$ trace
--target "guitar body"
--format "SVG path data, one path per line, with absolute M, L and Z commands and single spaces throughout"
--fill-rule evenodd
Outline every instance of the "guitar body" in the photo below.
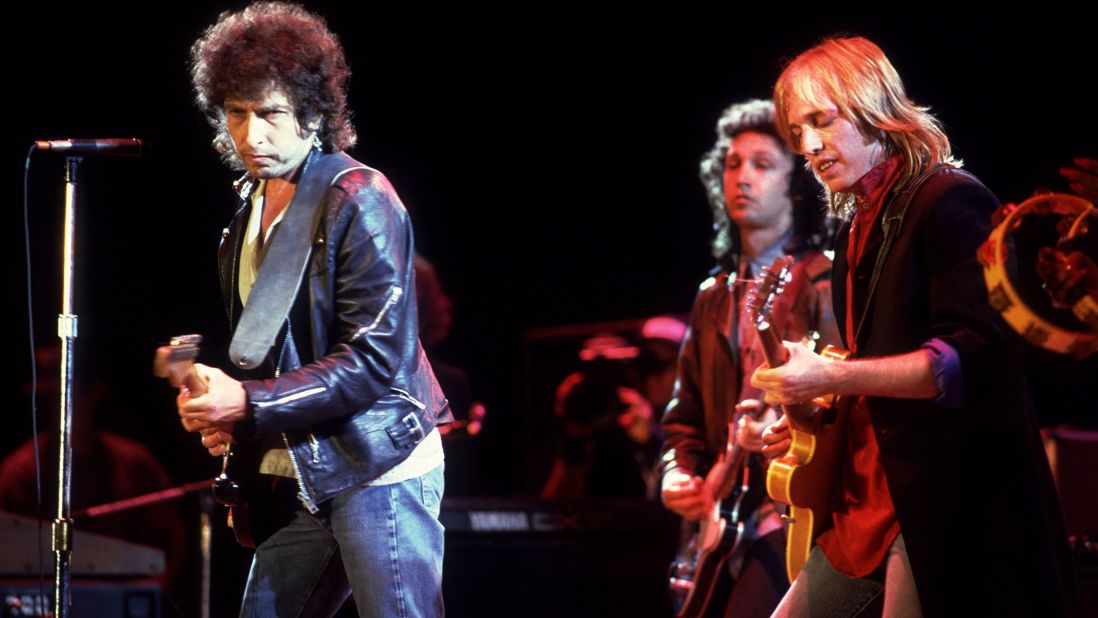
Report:
M 705 484 L 713 496 L 721 496 L 732 491 L 727 499 L 716 501 L 711 511 L 700 522 L 683 521 L 677 554 L 669 569 L 669 591 L 672 608 L 677 618 L 696 618 L 704 614 L 713 596 L 724 565 L 740 546 L 744 530 L 743 513 L 747 510 L 744 502 L 748 495 L 749 481 L 746 453 L 735 444 L 735 427 L 729 426 L 725 452 L 706 476 Z
M 241 546 L 255 549 L 256 545 L 252 531 L 251 516 L 251 509 L 250 504 L 246 503 L 234 507 L 230 507 L 227 519 L 227 523 L 233 531 L 234 537 Z
M 669 589 L 674 615 L 679 618 L 696 618 L 703 615 L 711 601 L 716 588 L 715 584 L 725 563 L 738 546 L 743 530 L 743 522 L 730 525 L 727 519 L 720 516 L 718 504 L 713 514 L 700 522 L 683 521 L 680 542 L 680 550 L 670 568 L 670 584 Z
M 263 511 L 269 492 L 261 491 L 260 480 L 256 472 L 258 457 L 255 443 L 234 441 L 227 465 L 223 474 L 238 486 L 239 496 L 231 505 L 223 502 L 229 509 L 227 523 L 232 530 L 235 538 L 241 546 L 253 548 L 271 533 L 265 533 L 262 521 L 255 521 L 255 515 Z
M 792 443 L 788 452 L 771 462 L 766 477 L 767 491 L 771 498 L 788 506 L 787 523 L 786 570 L 791 582 L 806 562 L 815 540 L 830 523 L 830 500 L 838 472 L 839 459 L 845 444 L 845 411 L 837 409 L 834 423 L 812 427 L 795 420 L 796 415 L 788 413 Z
M 766 477 L 767 491 L 771 498 L 788 506 L 786 517 L 787 527 L 786 568 L 789 581 L 794 580 L 806 561 L 816 538 L 830 523 L 830 502 L 846 437 L 846 410 L 841 400 L 837 406 L 834 396 L 822 396 L 810 402 L 782 406 L 790 429 L 791 445 L 786 453 L 770 462 Z M 760 278 L 760 282 L 749 301 L 756 314 L 755 327 L 765 357 L 770 367 L 779 367 L 787 361 L 788 353 L 770 323 L 771 307 L 792 278 L 793 257 L 784 257 L 776 260 Z M 825 358 L 836 361 L 845 360 L 850 353 L 828 345 L 820 354 Z
M 726 516 L 718 500 L 709 516 L 698 522 L 684 521 L 682 525 L 679 550 L 670 568 L 670 578 L 669 591 L 674 613 L 677 618 L 697 618 L 705 613 L 717 587 L 717 582 L 729 558 L 737 551 L 743 538 L 744 523 L 731 514 Z M 738 506 L 732 509 L 731 513 L 737 513 Z M 742 494 L 735 502 L 742 500 Z
M 241 546 L 255 548 L 279 530 L 289 524 L 294 516 L 294 507 L 299 504 L 298 496 L 299 486 L 297 479 L 258 473 L 259 463 L 262 457 L 262 443 L 258 441 L 234 441 L 227 474 L 239 487 L 239 499 L 229 507 L 228 525 L 233 529 L 234 537 Z

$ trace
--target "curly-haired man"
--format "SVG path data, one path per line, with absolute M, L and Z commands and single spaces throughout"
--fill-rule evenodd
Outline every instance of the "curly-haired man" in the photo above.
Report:
M 412 231 L 408 215 L 385 176 L 342 153 L 356 141 L 345 102 L 349 72 L 341 46 L 322 19 L 293 4 L 255 3 L 242 11 L 223 14 L 192 47 L 192 74 L 197 102 L 216 130 L 214 146 L 231 166 L 247 171 L 236 186 L 244 202 L 223 237 L 219 253 L 222 288 L 234 333 L 229 355 L 246 380 L 238 381 L 216 368 L 196 365 L 209 390 L 204 394 L 181 391 L 178 408 L 185 429 L 199 433 L 212 456 L 234 450 L 234 468 L 257 473 L 244 494 L 251 506 L 247 515 L 233 509 L 238 538 L 249 534 L 256 548 L 240 615 L 332 615 L 352 592 L 361 616 L 442 616 L 441 578 L 444 533 L 437 519 L 443 487 L 443 454 L 437 425 L 453 419 L 424 353 L 416 329 Z
M 661 421 L 665 432 L 661 497 L 667 508 L 693 522 L 714 516 L 717 501 L 729 496 L 715 494 L 701 476 L 724 450 L 730 433 L 742 450 L 761 452 L 761 433 L 781 415 L 779 409 L 761 404 L 762 394 L 747 383 L 751 372 L 763 362 L 762 347 L 745 304 L 749 285 L 777 258 L 789 254 L 797 260 L 785 291 L 773 309 L 772 322 L 786 338 L 797 339 L 816 331 L 825 343 L 837 343 L 838 333 L 830 307 L 830 259 L 821 251 L 828 237 L 824 208 L 818 191 L 799 157 L 785 147 L 775 126 L 774 108 L 770 101 L 750 100 L 729 106 L 718 121 L 716 143 L 701 161 L 700 175 L 713 211 L 715 236 L 712 247 L 719 268 L 700 287 L 692 309 L 689 328 L 680 351 L 674 395 Z M 696 581 L 689 608 L 711 590 L 706 615 L 766 617 L 773 611 L 789 584 L 783 566 L 784 537 L 780 512 L 765 495 L 761 463 L 752 456 L 742 474 L 751 487 L 742 498 L 742 536 L 732 553 L 719 556 L 721 565 L 712 581 Z M 734 579 L 730 594 L 723 592 Z

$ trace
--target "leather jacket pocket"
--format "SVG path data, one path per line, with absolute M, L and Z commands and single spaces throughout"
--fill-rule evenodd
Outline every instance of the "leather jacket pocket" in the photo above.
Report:
M 419 443 L 426 436 L 421 422 L 417 414 L 418 409 L 410 412 L 399 420 L 398 422 L 386 428 L 386 430 L 395 447 L 399 449 L 409 448 Z
M 427 432 L 422 416 L 425 411 L 401 394 L 392 393 L 375 402 L 368 410 L 357 413 L 351 421 L 355 427 L 354 431 L 341 432 L 340 442 L 347 456 L 352 460 L 388 463 L 394 458 L 399 461 L 417 444 L 425 438 Z

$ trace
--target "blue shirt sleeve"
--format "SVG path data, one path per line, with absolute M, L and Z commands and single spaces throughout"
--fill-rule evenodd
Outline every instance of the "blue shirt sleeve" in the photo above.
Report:
M 934 402 L 939 405 L 947 407 L 961 407 L 964 402 L 964 390 L 963 375 L 959 356 L 956 350 L 946 342 L 938 338 L 934 338 L 924 343 L 921 348 L 931 352 L 931 366 L 935 381 L 940 393 Z

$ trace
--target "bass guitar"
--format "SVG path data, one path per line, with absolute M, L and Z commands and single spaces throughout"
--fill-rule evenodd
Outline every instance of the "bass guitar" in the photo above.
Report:
M 746 518 L 758 505 L 758 495 L 752 495 L 751 488 L 752 479 L 749 453 L 735 441 L 736 428 L 729 423 L 725 450 L 706 476 L 704 486 L 710 496 L 729 496 L 717 502 L 705 518 L 697 522 L 684 521 L 681 529 L 679 548 L 670 568 L 669 589 L 673 609 L 677 618 L 691 618 L 704 615 L 718 585 L 722 570 L 728 561 L 742 549 Z M 744 301 L 747 314 L 755 320 L 767 321 L 779 290 L 772 289 L 774 279 L 764 277 L 748 294 Z M 752 415 L 755 421 L 763 410 L 759 408 Z
M 723 453 L 704 478 L 704 490 L 711 496 L 729 496 L 724 500 L 716 500 L 710 512 L 700 521 L 683 520 L 679 548 L 669 570 L 669 592 L 673 611 L 677 618 L 696 618 L 704 614 L 713 596 L 722 568 L 740 546 L 743 538 L 745 503 L 750 481 L 747 451 L 736 442 L 734 425 L 729 422 L 727 443 Z M 731 488 L 737 479 L 737 472 L 740 482 Z

